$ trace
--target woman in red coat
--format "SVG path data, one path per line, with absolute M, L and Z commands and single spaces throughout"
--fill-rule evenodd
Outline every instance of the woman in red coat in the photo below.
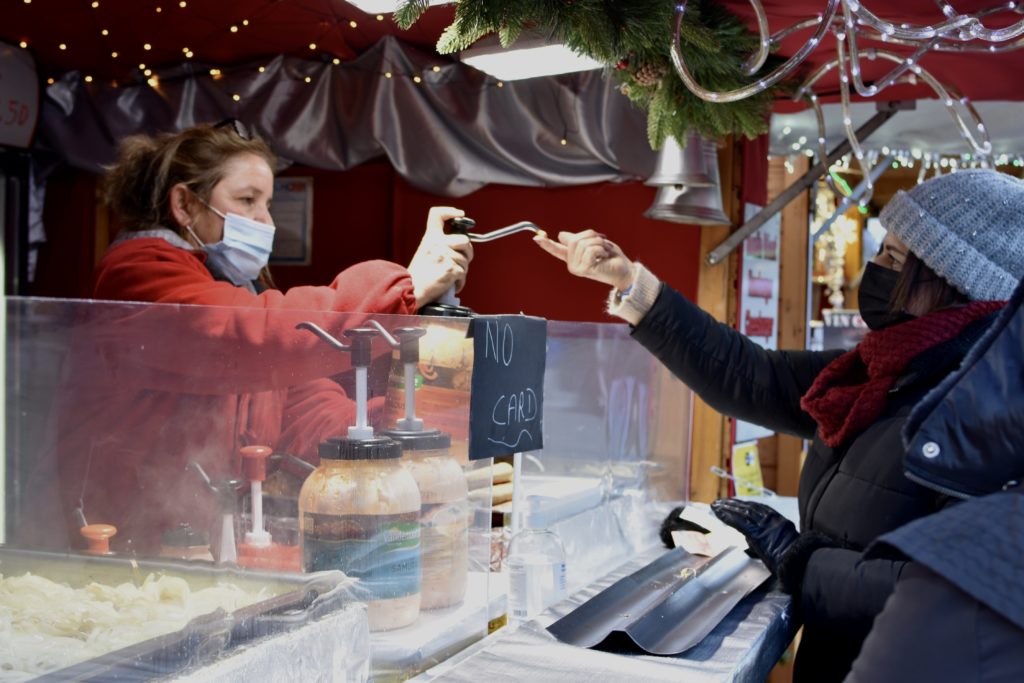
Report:
M 444 234 L 443 220 L 464 214 L 450 207 L 431 208 L 422 242 L 407 269 L 382 260 L 362 263 L 340 272 L 329 285 L 276 290 L 266 268 L 274 232 L 270 213 L 275 157 L 264 142 L 241 134 L 238 126 L 200 126 L 177 133 L 126 139 L 107 178 L 107 200 L 126 226 L 95 269 L 93 296 L 97 299 L 178 305 L 95 304 L 76 325 L 73 349 L 56 408 L 56 470 L 42 468 L 37 483 L 58 477 L 70 546 L 81 545 L 74 509 L 81 508 L 89 521 L 117 525 L 114 547 L 148 554 L 159 548 L 161 533 L 187 521 L 193 528 L 208 529 L 216 503 L 196 475 L 186 469 L 190 461 L 198 462 L 213 480 L 240 477 L 239 448 L 260 443 L 315 461 L 317 443 L 354 423 L 354 404 L 329 376 L 348 368 L 348 358 L 305 331 L 295 329 L 295 323 L 311 319 L 338 337 L 361 319 L 337 313 L 412 314 L 453 287 L 462 288 L 473 250 L 466 236 Z

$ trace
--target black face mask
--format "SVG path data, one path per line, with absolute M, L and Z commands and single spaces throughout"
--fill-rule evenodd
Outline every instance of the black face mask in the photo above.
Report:
M 858 292 L 859 308 L 860 315 L 870 330 L 879 330 L 911 319 L 915 317 L 905 312 L 891 312 L 890 305 L 892 295 L 901 273 L 869 261 L 863 274 Z

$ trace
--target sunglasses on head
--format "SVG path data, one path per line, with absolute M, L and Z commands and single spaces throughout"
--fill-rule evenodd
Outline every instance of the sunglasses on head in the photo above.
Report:
M 213 126 L 214 129 L 229 127 L 241 138 L 248 141 L 252 139 L 251 133 L 246 125 L 242 122 L 234 118 L 226 118 Z

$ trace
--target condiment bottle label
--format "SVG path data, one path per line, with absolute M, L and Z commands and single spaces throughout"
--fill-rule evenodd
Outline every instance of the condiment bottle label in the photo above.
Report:
M 355 589 L 358 598 L 365 600 L 377 600 L 399 598 L 419 593 L 421 577 L 420 527 L 417 512 L 389 515 L 337 515 L 305 513 L 303 523 L 303 563 L 306 572 L 337 569 L 361 581 Z

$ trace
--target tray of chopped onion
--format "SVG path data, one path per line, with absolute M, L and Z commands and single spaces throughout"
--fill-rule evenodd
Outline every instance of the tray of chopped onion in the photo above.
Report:
M 144 680 L 164 676 L 214 661 L 226 651 L 257 638 L 290 630 L 351 602 L 354 581 L 337 571 L 302 574 L 242 570 L 212 566 L 206 563 L 56 553 L 0 548 L 0 682 L 41 679 L 68 681 Z

